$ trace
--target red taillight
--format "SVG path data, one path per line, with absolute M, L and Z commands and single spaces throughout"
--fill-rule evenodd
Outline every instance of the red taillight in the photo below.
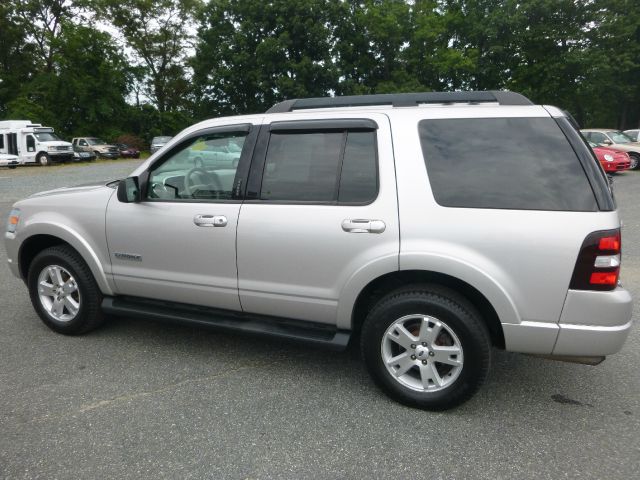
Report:
M 570 285 L 570 289 L 589 290 L 613 290 L 617 286 L 620 268 L 621 238 L 620 229 L 594 232 L 588 235 L 584 241 L 577 259 Z
M 605 251 L 607 250 L 611 250 L 619 253 L 621 244 L 619 231 L 617 234 L 613 236 L 609 236 L 600 238 L 598 246 L 599 250 Z

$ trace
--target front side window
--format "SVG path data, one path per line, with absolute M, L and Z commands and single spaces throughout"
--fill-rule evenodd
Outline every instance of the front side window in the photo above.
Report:
M 629 143 L 633 141 L 630 137 L 626 135 L 622 132 L 616 131 L 610 131 L 612 132 L 608 132 L 609 137 L 610 137 L 613 142 L 613 143 L 620 144 Z
M 419 132 L 423 155 L 434 197 L 438 204 L 447 207 L 566 211 L 597 211 L 595 197 L 579 159 L 553 118 L 481 118 L 477 119 L 449 119 L 423 120 L 419 122 Z
M 164 200 L 231 200 L 236 172 L 247 132 L 226 132 L 208 134 L 193 138 L 170 151 L 165 159 L 150 172 L 147 196 L 149 199 Z M 234 145 L 231 150 L 228 145 Z
M 286 132 L 276 132 L 271 134 L 267 151 L 260 200 L 326 203 L 368 203 L 375 199 L 378 191 L 375 131 Z
M 34 152 L 35 150 L 35 140 L 33 136 L 32 135 L 28 135 L 26 138 L 27 151 L 30 152 Z
M 590 138 L 591 141 L 598 144 L 603 144 L 607 139 L 606 135 L 602 133 L 598 132 L 592 132 Z

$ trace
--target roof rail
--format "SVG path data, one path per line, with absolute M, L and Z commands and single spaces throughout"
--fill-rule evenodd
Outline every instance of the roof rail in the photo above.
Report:
M 349 107 L 362 106 L 388 105 L 395 107 L 403 107 L 416 106 L 420 104 L 465 103 L 473 104 L 490 102 L 502 105 L 534 105 L 529 99 L 518 93 L 507 91 L 467 91 L 463 92 L 433 92 L 365 95 L 308 98 L 287 100 L 276 104 L 265 113 L 281 113 L 304 109 Z

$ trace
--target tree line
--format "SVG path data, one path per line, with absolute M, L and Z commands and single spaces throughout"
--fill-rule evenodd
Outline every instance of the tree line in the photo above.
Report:
M 29 119 L 55 127 L 64 136 L 95 134 L 112 139 L 128 133 L 148 141 L 152 135 L 173 134 L 198 120 L 223 115 L 262 112 L 282 99 L 315 96 L 400 92 L 507 89 L 523 93 L 537 103 L 556 105 L 570 111 L 582 126 L 628 128 L 640 125 L 640 10 L 636 0 L 216 0 L 6 0 L 0 4 L 0 119 Z

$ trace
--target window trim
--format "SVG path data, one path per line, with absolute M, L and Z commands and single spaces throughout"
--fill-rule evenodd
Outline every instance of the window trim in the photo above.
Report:
M 299 120 L 291 122 L 278 122 L 262 125 L 256 143 L 246 188 L 244 202 L 250 204 L 281 205 L 311 205 L 334 206 L 364 206 L 372 204 L 379 198 L 380 190 L 380 177 L 377 123 L 369 119 L 347 119 L 349 122 L 353 122 L 354 128 L 336 128 L 336 124 L 346 119 L 337 119 L 335 120 L 325 120 L 317 121 L 330 127 L 321 129 L 315 124 L 316 120 Z M 282 200 L 268 200 L 260 198 L 267 154 L 272 132 L 276 134 L 288 133 L 293 134 L 326 133 L 335 133 L 342 132 L 344 136 L 340 153 L 339 173 L 336 180 L 335 200 L 330 201 Z M 340 184 L 348 132 L 369 131 L 373 133 L 376 176 L 376 189 L 375 194 L 371 200 L 366 202 L 338 202 Z M 371 121 L 365 125 L 375 124 L 376 128 L 361 126 L 366 124 L 362 121 Z M 271 127 L 274 124 L 279 124 L 274 131 Z M 286 128 L 278 128 L 286 123 Z M 289 128 L 295 124 L 295 128 Z
M 242 180 L 248 176 L 250 163 L 255 147 L 259 126 L 249 123 L 235 124 L 211 127 L 195 131 L 186 136 L 155 160 L 149 166 L 140 177 L 143 177 L 143 183 L 141 187 L 141 202 L 166 203 L 194 203 L 239 204 L 244 201 L 247 182 Z M 151 172 L 170 160 L 175 153 L 183 148 L 195 138 L 205 135 L 223 133 L 232 133 L 235 132 L 246 133 L 246 135 L 233 184 L 232 199 L 172 199 L 148 198 L 149 180 Z

